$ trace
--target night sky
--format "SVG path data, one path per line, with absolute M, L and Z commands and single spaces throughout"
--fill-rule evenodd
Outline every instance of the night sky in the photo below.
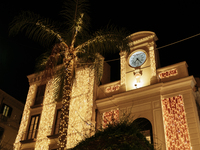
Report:
M 164 46 L 200 33 L 200 14 L 199 10 L 200 6 L 197 1 L 176 0 L 172 2 L 166 1 L 167 2 L 161 1 L 129 1 L 125 0 L 121 1 L 107 0 L 90 0 L 90 13 L 92 30 L 96 30 L 107 25 L 108 23 L 116 25 L 120 27 L 124 27 L 132 33 L 140 31 L 151 31 L 155 32 L 159 40 L 157 42 L 157 48 Z M 25 102 L 29 86 L 28 84 L 27 75 L 34 73 L 35 60 L 41 53 L 45 52 L 45 48 L 33 41 L 28 39 L 23 35 L 19 35 L 15 37 L 8 36 L 8 30 L 9 24 L 12 20 L 19 12 L 28 10 L 39 14 L 42 16 L 54 19 L 60 19 L 59 13 L 62 9 L 63 0 L 52 1 L 40 0 L 28 1 L 16 0 L 0 1 L 0 78 L 0 88 L 4 91 L 20 101 Z M 184 61 L 186 61 L 188 65 L 189 74 L 199 78 L 200 74 L 199 66 L 200 54 L 200 44 L 200 36 L 195 37 L 190 39 L 164 48 L 159 49 L 161 67 Z M 112 80 L 119 78 L 112 75 Z

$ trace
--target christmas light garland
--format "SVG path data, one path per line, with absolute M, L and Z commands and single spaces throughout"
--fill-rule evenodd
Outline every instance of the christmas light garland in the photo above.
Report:
M 92 128 L 94 124 L 91 119 L 92 118 L 93 98 L 94 75 L 94 70 L 88 69 L 90 68 L 86 68 L 84 69 L 80 69 L 76 71 L 76 77 L 77 77 L 72 89 L 72 97 L 70 102 L 69 115 L 69 122 L 67 140 L 67 148 L 71 148 L 75 146 L 79 142 L 85 138 L 90 136 Z
M 117 110 L 113 110 L 106 112 L 104 112 L 102 116 L 102 127 L 103 129 L 107 127 L 108 124 L 113 124 L 114 122 L 118 122 L 119 120 L 119 109 L 115 109 Z
M 30 85 L 28 93 L 26 102 L 23 113 L 22 118 L 19 129 L 14 145 L 14 150 L 20 150 L 21 146 L 21 142 L 20 141 L 24 140 L 27 127 L 30 115 L 30 106 L 32 106 L 33 105 L 34 97 L 33 98 L 35 91 L 36 93 L 36 87 L 37 87 L 35 83 L 34 85 Z
M 181 95 L 173 97 L 162 99 L 162 107 L 164 124 L 166 143 L 166 149 L 169 150 L 191 150 L 191 147 L 189 133 L 187 125 L 187 121 L 185 111 L 183 99 L 183 96 Z

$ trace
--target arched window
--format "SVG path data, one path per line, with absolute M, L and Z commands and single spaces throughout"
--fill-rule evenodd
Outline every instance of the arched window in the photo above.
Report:
M 138 119 L 134 120 L 134 124 L 135 122 L 138 126 L 138 127 L 146 138 L 152 145 L 153 143 L 153 137 L 152 130 L 152 126 L 150 122 L 150 121 L 145 118 L 136 118 Z

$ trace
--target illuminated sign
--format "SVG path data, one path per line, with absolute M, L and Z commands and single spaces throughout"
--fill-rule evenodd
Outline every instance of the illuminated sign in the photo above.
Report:
M 183 98 L 180 94 L 180 96 L 177 96 L 169 98 L 162 99 L 162 107 L 164 124 L 166 141 L 166 149 L 169 150 L 190 150 L 191 146 L 190 145 L 190 141 L 188 129 L 187 124 L 186 115 L 184 105 Z
M 173 70 L 166 71 L 159 74 L 159 78 L 161 79 L 164 78 L 168 78 L 168 77 L 177 75 L 178 73 L 177 69 L 171 69 Z
M 120 86 L 118 83 L 117 85 L 113 85 L 113 86 L 106 87 L 105 92 L 108 93 L 113 92 L 119 90 Z

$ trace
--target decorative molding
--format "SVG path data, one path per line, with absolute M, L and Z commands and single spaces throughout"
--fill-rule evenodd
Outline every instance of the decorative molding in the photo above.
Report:
M 160 101 L 157 101 L 153 102 L 153 106 L 154 110 L 156 108 L 161 108 L 161 106 Z
M 132 42 L 131 42 L 128 44 L 130 47 L 143 42 L 148 40 L 154 38 L 155 35 L 152 35 L 145 37 L 138 40 L 136 40 Z

